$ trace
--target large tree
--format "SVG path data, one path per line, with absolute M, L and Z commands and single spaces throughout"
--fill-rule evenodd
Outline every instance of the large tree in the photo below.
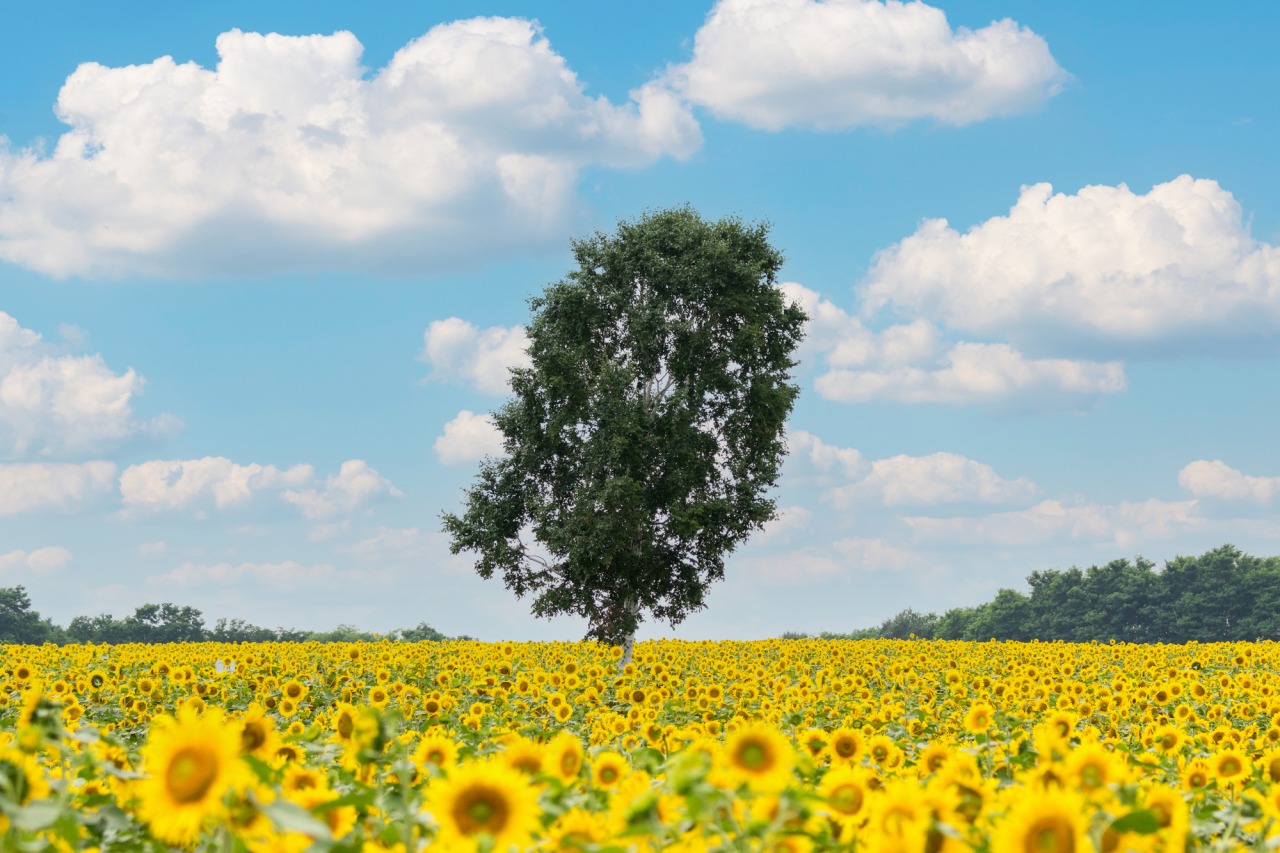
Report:
M 645 613 L 674 625 L 704 605 L 709 585 L 724 576 L 724 557 L 773 516 L 775 505 L 767 495 L 776 480 L 785 450 L 784 423 L 799 392 L 789 376 L 806 317 L 801 309 L 784 298 L 775 278 L 783 257 L 768 241 L 768 226 L 728 218 L 709 223 L 688 207 L 657 212 L 572 244 L 577 267 L 530 302 L 529 367 L 511 370 L 512 399 L 493 416 L 504 441 L 504 455 L 485 460 L 459 514 L 443 514 L 453 553 L 475 551 L 479 575 L 489 579 L 497 571 L 517 597 L 532 595 L 535 616 L 574 614 L 589 619 L 588 638 L 623 645 L 628 659 L 634 634 Z

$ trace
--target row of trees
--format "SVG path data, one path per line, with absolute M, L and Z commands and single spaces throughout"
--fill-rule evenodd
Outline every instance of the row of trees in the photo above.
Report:
M 34 610 L 24 586 L 11 588 L 0 588 L 0 644 L 96 643 L 241 642 L 349 642 L 388 639 L 395 641 L 438 641 L 450 639 L 424 622 L 413 628 L 399 629 L 385 636 L 363 632 L 351 625 L 340 625 L 331 631 L 321 632 L 263 628 L 238 619 L 219 619 L 212 628 L 206 627 L 201 611 L 193 607 L 170 604 L 146 604 L 137 608 L 132 615 L 119 620 L 108 614 L 75 617 L 64 629 Z
M 1155 642 L 1172 643 L 1280 639 L 1280 557 L 1261 558 L 1248 555 L 1229 544 L 1195 557 L 1177 557 L 1160 569 L 1144 558 L 1115 560 L 1098 567 L 1033 571 L 1027 580 L 1029 592 L 1001 588 L 992 600 L 974 607 L 950 609 L 941 615 L 906 609 L 877 627 L 829 637 L 958 639 L 963 640 L 1032 640 Z

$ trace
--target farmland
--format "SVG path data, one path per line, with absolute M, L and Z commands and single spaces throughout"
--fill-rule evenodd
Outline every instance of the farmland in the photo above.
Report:
M 1266 845 L 1280 834 L 1280 649 L 1270 643 L 1160 645 L 966 642 L 775 640 L 755 642 L 654 642 L 638 644 L 634 662 L 618 673 L 616 646 L 560 643 L 296 643 L 6 647 L 0 678 L 0 826 L 4 849 L 121 850 L 188 848 L 211 850 L 684 850 L 1147 851 Z

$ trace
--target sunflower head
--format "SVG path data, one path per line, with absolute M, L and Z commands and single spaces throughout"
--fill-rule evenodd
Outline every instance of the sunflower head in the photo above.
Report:
M 428 808 L 439 824 L 437 842 L 443 850 L 475 850 L 481 848 L 500 850 L 526 846 L 538 825 L 537 791 L 520 772 L 498 762 L 487 761 L 458 765 L 447 777 L 433 782 L 428 789 Z
M 721 755 L 725 770 L 739 783 L 745 783 L 754 791 L 776 791 L 786 787 L 791 778 L 795 757 L 793 748 L 787 737 L 773 727 L 760 724 L 749 724 L 728 734 Z

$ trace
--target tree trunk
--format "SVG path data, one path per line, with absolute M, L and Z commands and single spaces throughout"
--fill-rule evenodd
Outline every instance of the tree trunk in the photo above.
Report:
M 623 643 L 623 654 L 618 663 L 618 673 L 621 674 L 627 665 L 631 664 L 636 631 L 634 619 L 633 626 Z M 624 602 L 624 612 L 631 617 L 637 616 L 639 611 L 638 598 L 631 594 Z

